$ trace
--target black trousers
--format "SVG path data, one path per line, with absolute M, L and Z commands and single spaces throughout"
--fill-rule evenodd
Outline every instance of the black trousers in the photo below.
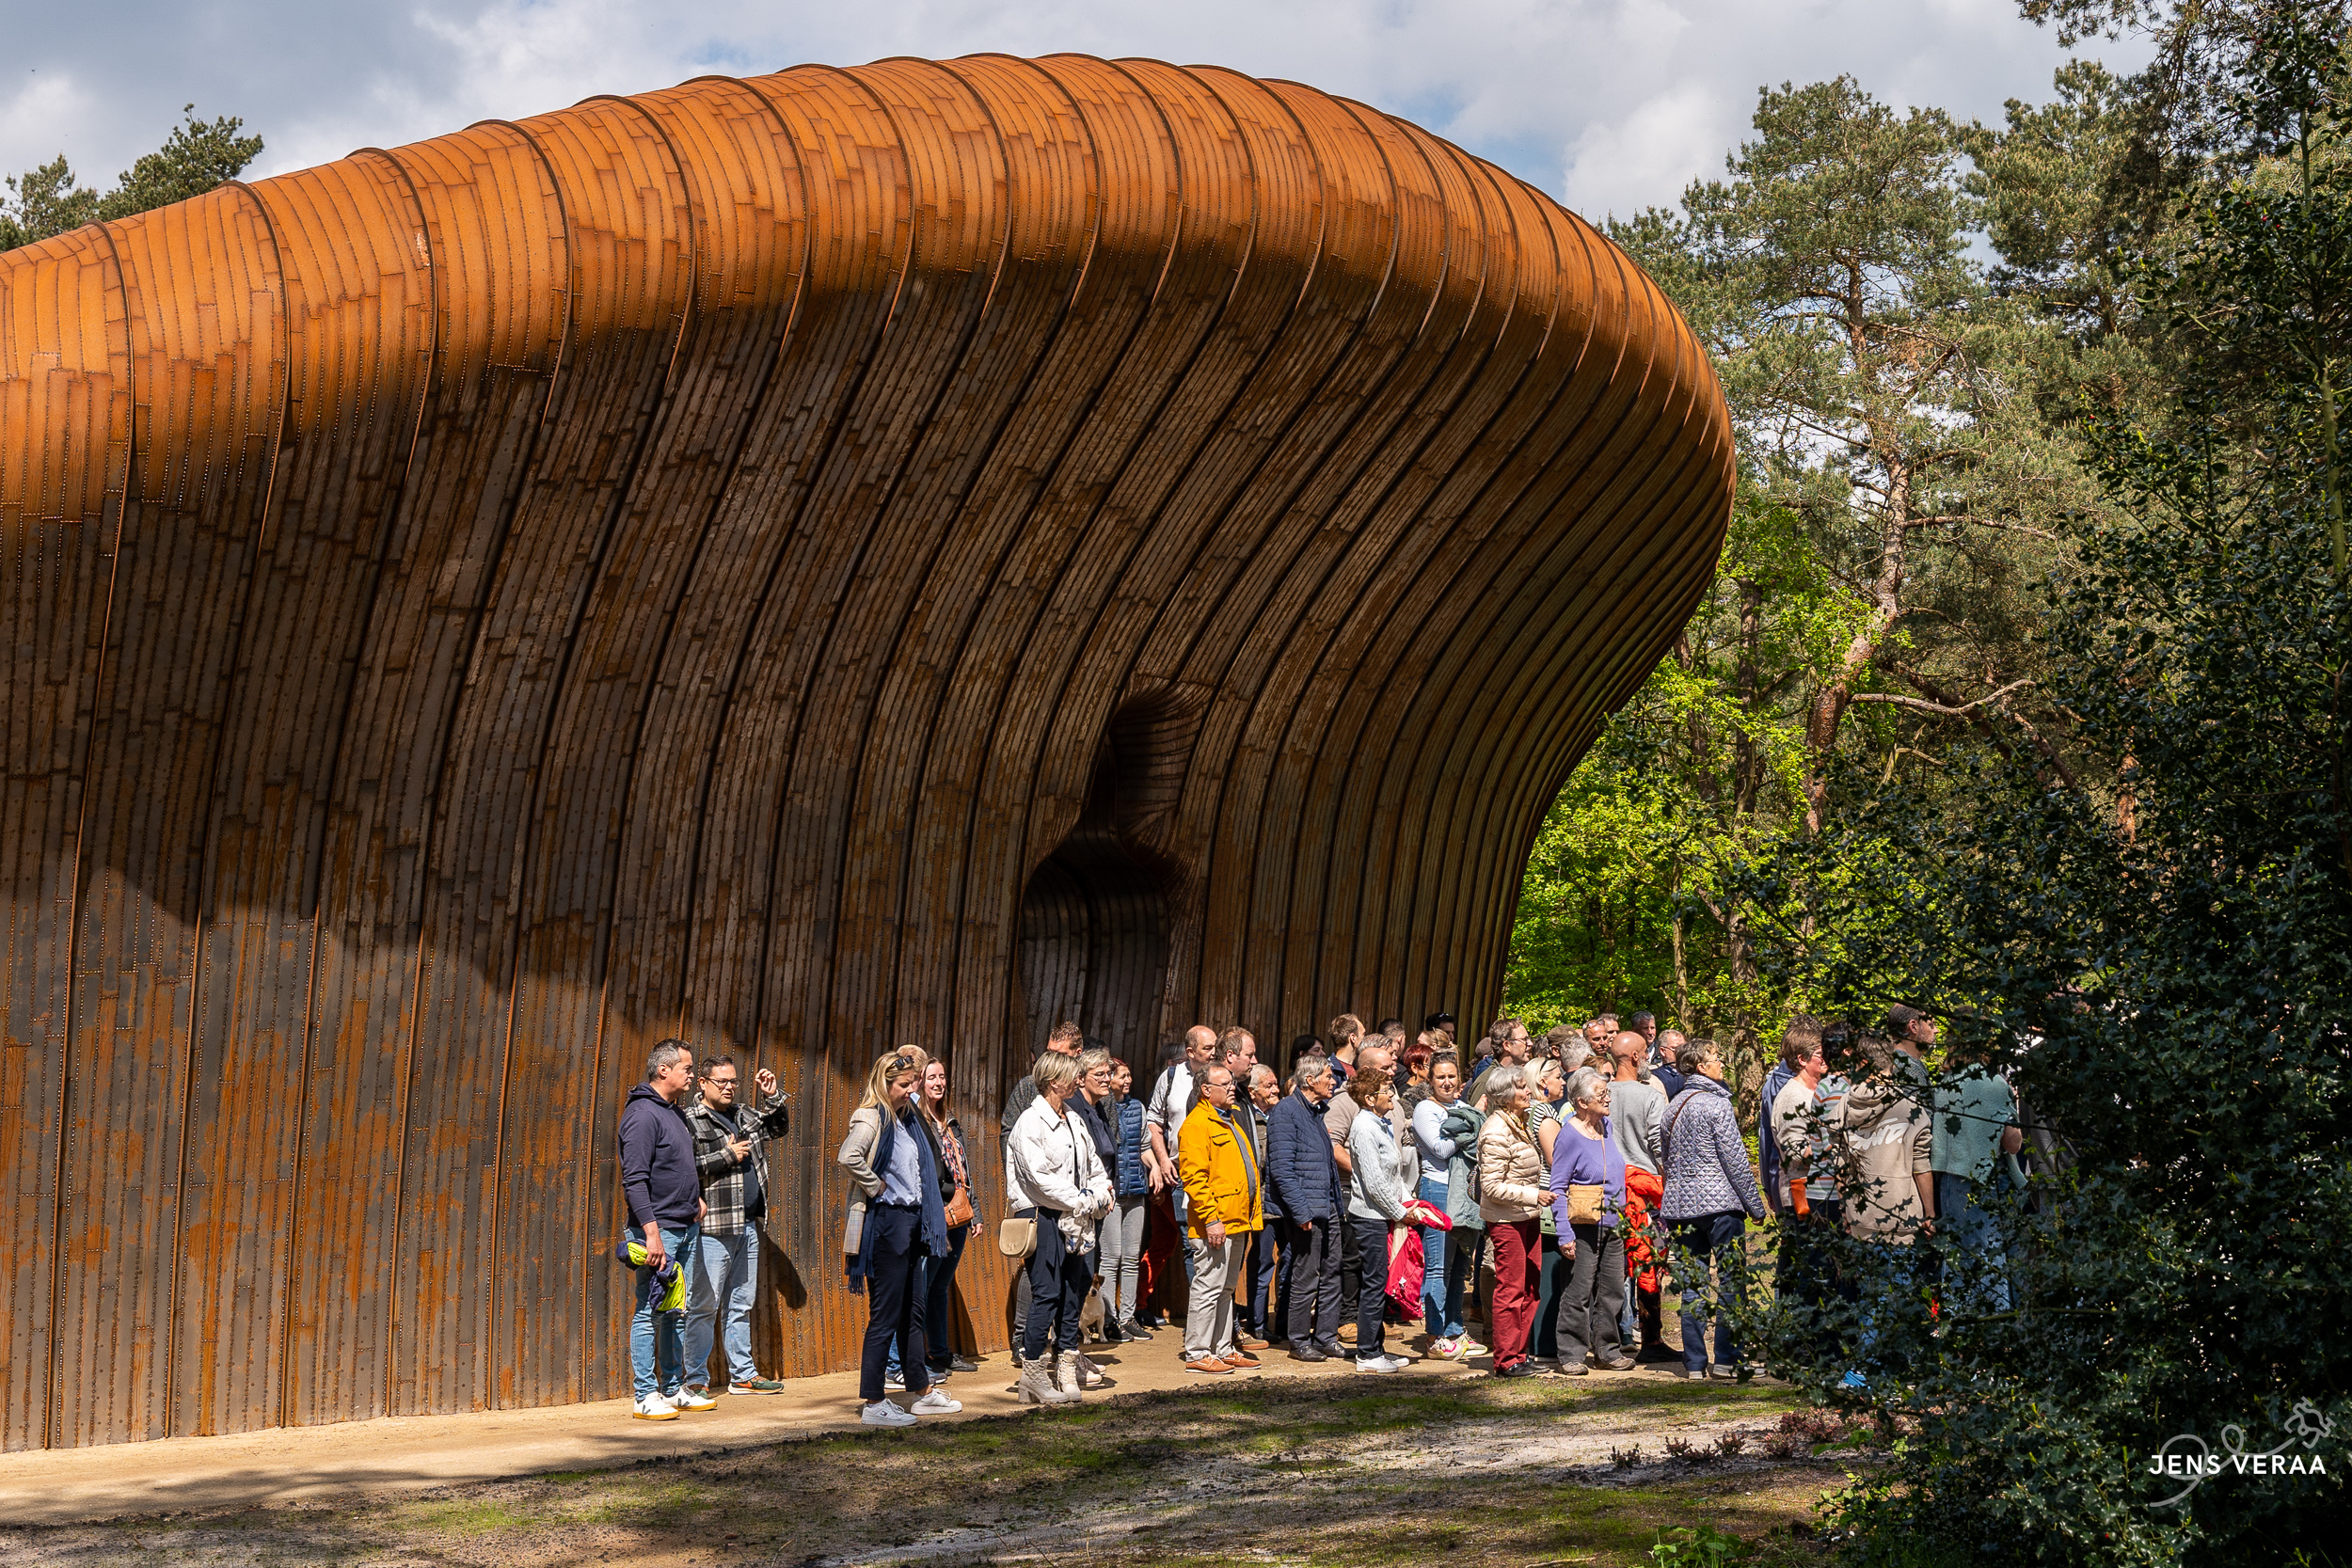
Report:
M 1802 1336 L 1812 1344 L 1816 1355 L 1825 1364 L 1838 1356 L 1838 1337 L 1830 1322 L 1830 1304 L 1836 1299 L 1853 1299 L 1851 1285 L 1840 1280 L 1828 1242 L 1842 1230 L 1842 1205 L 1838 1199 L 1812 1200 L 1810 1216 L 1798 1220 L 1792 1210 L 1784 1212 L 1775 1291 L 1790 1307 Z
M 1358 1315 L 1363 1281 L 1363 1260 L 1359 1238 L 1347 1215 L 1343 1212 L 1335 1222 L 1342 1232 L 1338 1283 L 1338 1307 L 1343 1320 Z
M 869 1321 L 862 1351 L 860 1399 L 868 1405 L 885 1399 L 885 1370 L 894 1337 L 905 1347 L 902 1364 L 908 1392 L 920 1396 L 930 1384 L 925 1366 L 926 1349 L 923 1292 L 917 1286 L 917 1261 L 920 1246 L 920 1213 L 914 1209 L 869 1206 L 865 1223 L 874 1230 L 870 1272 L 865 1283 L 869 1302 Z
M 1620 1320 L 1627 1279 L 1622 1231 L 1614 1228 L 1604 1231 L 1597 1224 L 1579 1224 L 1571 1227 L 1578 1250 L 1572 1259 L 1558 1254 L 1556 1238 L 1552 1247 L 1563 1277 L 1555 1315 L 1556 1354 L 1565 1366 L 1581 1366 L 1589 1354 L 1605 1362 L 1620 1356 Z
M 1282 1252 L 1279 1273 L 1279 1314 L 1294 1350 L 1312 1344 L 1335 1342 L 1339 1321 L 1340 1270 L 1340 1234 L 1344 1223 L 1336 1215 L 1305 1228 L 1290 1219 L 1282 1221 Z
M 1036 1246 L 1028 1261 L 1029 1307 L 1023 1328 L 1023 1355 L 1025 1362 L 1044 1356 L 1050 1337 L 1056 1338 L 1061 1351 L 1076 1351 L 1081 1341 L 1083 1306 L 1092 1285 L 1092 1255 L 1069 1248 L 1061 1233 L 1058 1212 L 1041 1209 L 1035 1212 Z
M 1357 1335 L 1355 1353 L 1359 1358 L 1378 1355 L 1384 1352 L 1383 1326 L 1386 1297 L 1386 1267 L 1390 1228 L 1385 1219 L 1350 1215 L 1346 1223 L 1359 1258 L 1359 1291 L 1356 1312 Z M 1375 1271 L 1381 1283 L 1375 1288 L 1371 1282 Z
M 1275 1272 L 1276 1229 L 1281 1223 L 1278 1215 L 1263 1228 L 1251 1234 L 1244 1269 L 1245 1291 L 1242 1322 L 1253 1336 L 1272 1339 L 1280 1329 L 1280 1323 L 1269 1315 L 1269 1298 Z

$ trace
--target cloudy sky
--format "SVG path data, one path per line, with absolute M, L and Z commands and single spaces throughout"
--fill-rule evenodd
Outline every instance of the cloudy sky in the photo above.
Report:
M 1758 85 L 1851 72 L 1882 98 L 1996 120 L 2007 98 L 2042 99 L 2062 56 L 2054 36 L 2020 19 L 2013 0 L 837 0 L 822 6 L 732 0 L 0 0 L 0 173 L 24 169 L 64 150 L 86 181 L 103 184 L 167 133 L 183 103 L 239 116 L 268 143 L 257 175 L 309 166 L 365 145 L 399 145 L 486 118 L 518 118 L 597 93 L 654 88 L 706 72 L 750 74 L 807 61 L 847 65 L 892 55 L 1076 52 L 1213 63 L 1306 82 L 1410 118 L 1544 187 L 1592 217 L 1672 200 L 1690 179 L 1720 170 L 1724 150 L 1745 132 Z M 2133 65 L 2129 44 L 2106 46 L 2110 64 Z

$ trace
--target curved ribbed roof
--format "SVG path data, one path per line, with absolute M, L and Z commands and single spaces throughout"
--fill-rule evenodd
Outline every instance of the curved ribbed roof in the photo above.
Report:
M 651 1042 L 672 1033 L 777 1069 L 797 1097 L 790 1148 L 779 1149 L 764 1354 L 790 1372 L 853 1363 L 864 1305 L 839 1291 L 837 1137 L 873 1052 L 910 1039 L 946 1054 L 992 1217 L 998 1098 L 1048 1019 L 1073 1013 L 1147 1073 L 1159 1031 L 1200 1019 L 1251 1026 L 1266 1057 L 1333 1013 L 1493 1009 L 1520 863 L 1543 808 L 1598 725 L 1666 649 L 1709 575 L 1731 503 L 1727 416 L 1703 352 L 1654 286 L 1596 230 L 1518 181 L 1401 120 L 1300 86 L 1146 61 L 982 56 L 689 82 L 257 182 L 0 256 L 0 638 L 10 653 L 0 822 L 8 1100 L 0 1165 L 6 1446 L 42 1446 L 612 1395 L 626 1377 L 612 1121 Z M 999 1259 L 975 1247 L 961 1287 L 983 1338 L 1001 1338 Z

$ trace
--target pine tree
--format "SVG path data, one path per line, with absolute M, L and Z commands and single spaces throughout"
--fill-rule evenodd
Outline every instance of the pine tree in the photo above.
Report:
M 260 135 L 241 136 L 242 119 L 224 116 L 208 123 L 196 119 L 193 103 L 183 105 L 184 119 L 157 150 L 140 156 L 111 191 L 103 193 L 78 182 L 62 152 L 50 162 L 5 181 L 10 198 L 0 200 L 0 251 L 34 243 L 94 221 L 117 219 L 199 196 L 237 176 L 259 156 L 264 145 Z

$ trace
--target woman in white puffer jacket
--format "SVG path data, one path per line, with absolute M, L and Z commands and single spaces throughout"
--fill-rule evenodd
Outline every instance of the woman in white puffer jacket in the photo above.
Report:
M 1024 1364 L 1018 1395 L 1026 1403 L 1076 1402 L 1087 1381 L 1080 1351 L 1082 1308 L 1093 1278 L 1092 1249 L 1097 1222 L 1112 1204 L 1111 1180 L 1078 1114 L 1066 1108 L 1079 1091 L 1078 1059 L 1050 1053 L 1040 1058 L 1034 1075 L 1040 1097 L 1022 1113 L 1007 1141 L 1008 1191 L 1016 1217 L 1034 1219 L 1036 1238 L 1028 1264 L 1030 1301 L 1022 1347 Z M 1055 1353 L 1049 1357 L 1048 1332 L 1056 1335 Z

